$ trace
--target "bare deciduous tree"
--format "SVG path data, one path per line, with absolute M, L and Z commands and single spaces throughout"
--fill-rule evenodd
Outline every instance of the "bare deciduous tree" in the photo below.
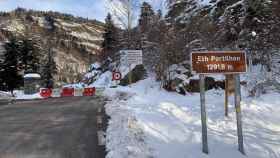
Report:
M 115 21 L 116 25 L 126 30 L 127 32 L 127 37 L 126 37 L 129 48 L 131 44 L 131 32 L 133 24 L 133 19 L 135 18 L 136 14 L 136 9 L 139 5 L 139 1 L 137 0 L 105 0 L 108 8 L 107 8 L 112 15 Z

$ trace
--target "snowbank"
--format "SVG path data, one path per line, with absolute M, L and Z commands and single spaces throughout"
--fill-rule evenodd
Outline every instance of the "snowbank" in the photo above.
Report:
M 14 93 L 17 100 L 28 100 L 39 99 L 43 99 L 39 93 L 34 94 L 30 95 L 23 94 L 25 93 L 22 91 L 15 91 Z
M 109 71 L 108 71 L 104 73 L 99 76 L 99 78 L 97 78 L 97 80 L 92 84 L 89 86 L 96 87 L 110 87 L 112 83 L 112 73 Z
M 106 112 L 111 117 L 107 133 L 107 149 L 108 153 L 107 158 L 143 158 L 147 157 L 160 158 L 169 158 L 173 157 L 180 158 L 243 158 L 247 157 L 251 158 L 280 158 L 280 114 L 280 100 L 275 98 L 280 98 L 280 94 L 268 94 L 256 99 L 247 98 L 245 92 L 243 95 L 242 107 L 245 149 L 247 156 L 244 156 L 238 152 L 237 147 L 236 120 L 233 103 L 233 98 L 230 99 L 230 114 L 228 118 L 224 118 L 224 92 L 220 90 L 212 90 L 207 92 L 206 95 L 208 122 L 208 137 L 210 153 L 208 156 L 202 153 L 201 148 L 201 133 L 200 110 L 199 94 L 197 93 L 184 96 L 174 93 L 170 93 L 160 89 L 160 83 L 156 82 L 153 79 L 149 78 L 129 87 L 120 87 L 116 89 L 108 89 L 104 92 L 112 101 L 106 105 Z
M 25 73 L 24 78 L 41 78 L 40 74 L 34 73 L 28 73 L 30 74 L 26 74 Z
M 7 96 L 11 96 L 11 93 L 9 92 L 4 91 L 0 91 L 0 94 L 7 95 Z
M 97 69 L 101 68 L 101 63 L 97 62 L 96 62 L 92 64 L 91 64 L 90 68 L 93 69 Z
M 84 78 L 88 79 L 98 76 L 101 72 L 97 70 L 92 70 L 94 71 L 89 72 L 84 75 Z
M 85 86 L 85 84 L 83 83 L 78 83 L 74 84 L 68 84 L 63 86 L 63 88 L 84 88 Z

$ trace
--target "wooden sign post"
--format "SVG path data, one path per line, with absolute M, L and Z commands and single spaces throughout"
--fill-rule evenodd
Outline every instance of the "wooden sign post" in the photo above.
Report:
M 243 142 L 242 124 L 241 109 L 240 103 L 241 99 L 240 82 L 240 78 L 239 74 L 247 72 L 246 54 L 241 51 L 217 51 L 219 52 L 211 51 L 206 52 L 195 52 L 191 53 L 192 71 L 193 74 L 199 74 L 200 78 L 200 89 L 201 111 L 202 135 L 202 151 L 207 154 L 209 153 L 208 149 L 207 130 L 207 121 L 205 99 L 205 74 L 226 74 L 226 82 L 225 87 L 226 85 L 225 100 L 225 115 L 228 116 L 228 96 L 230 92 L 229 87 L 230 77 L 233 78 L 234 75 L 235 104 L 237 124 L 238 146 L 239 151 L 243 154 L 245 154 Z
M 232 74 L 226 74 L 225 77 L 225 116 L 228 117 L 228 97 L 231 95 L 235 94 L 235 82 L 234 75 Z

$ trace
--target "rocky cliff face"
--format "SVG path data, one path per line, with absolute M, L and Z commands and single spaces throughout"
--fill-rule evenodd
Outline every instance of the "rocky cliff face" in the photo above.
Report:
M 100 51 L 100 47 L 102 42 L 103 24 L 97 21 L 74 17 L 70 15 L 53 12 L 47 12 L 29 11 L 22 9 L 18 9 L 14 11 L 6 13 L 0 13 L 0 44 L 8 40 L 13 36 L 26 38 L 30 38 L 38 44 L 40 48 L 40 59 L 42 63 L 46 60 L 49 52 L 50 52 L 56 63 L 57 72 L 54 76 L 56 85 L 59 85 L 76 82 L 81 79 L 81 77 L 87 70 L 89 65 L 96 60 L 97 55 Z

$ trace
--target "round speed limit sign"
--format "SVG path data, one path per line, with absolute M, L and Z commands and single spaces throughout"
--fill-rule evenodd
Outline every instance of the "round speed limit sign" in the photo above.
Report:
M 120 72 L 113 72 L 113 80 L 121 80 L 122 77 Z

